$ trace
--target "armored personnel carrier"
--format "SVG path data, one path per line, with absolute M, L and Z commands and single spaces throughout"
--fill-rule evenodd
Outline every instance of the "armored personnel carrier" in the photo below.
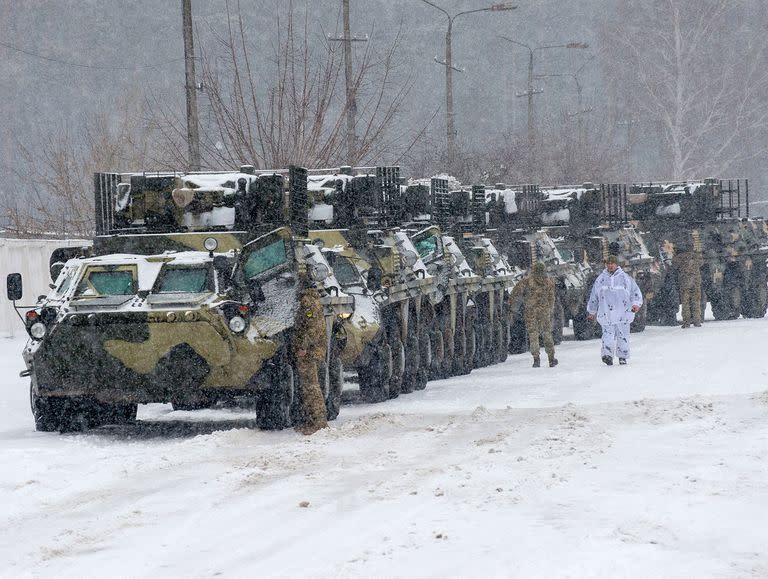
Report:
M 510 266 L 492 238 L 492 232 L 488 230 L 485 209 L 485 190 L 483 186 L 464 188 L 444 177 L 436 177 L 429 180 L 429 218 L 446 232 L 446 247 L 458 250 L 452 259 L 465 259 L 471 271 L 479 277 L 479 286 L 474 293 L 469 294 L 463 320 L 466 349 L 472 352 L 471 358 L 473 367 L 480 367 L 503 361 L 508 353 L 510 318 L 507 296 L 515 282 L 517 272 Z M 455 276 L 462 273 L 453 266 L 443 263 L 442 267 Z
M 259 426 L 279 429 L 291 425 L 297 411 L 296 379 L 287 340 L 296 312 L 287 296 L 296 296 L 298 268 L 305 268 L 321 289 L 329 327 L 329 342 L 333 341 L 333 325 L 338 317 L 352 315 L 353 299 L 338 290 L 339 286 L 320 252 L 310 245 L 297 242 L 285 227 L 246 243 L 241 252 L 170 251 L 155 255 L 117 254 L 71 259 L 63 267 L 51 294 L 24 315 L 31 338 L 23 354 L 31 380 L 31 404 L 38 430 L 65 430 L 133 420 L 138 402 L 172 402 L 175 409 L 195 409 L 239 396 L 249 396 L 255 399 Z M 332 343 L 324 382 L 330 418 L 337 416 L 341 398 L 341 367 Z M 216 238 L 208 237 L 208 248 L 216 247 Z
M 658 302 L 656 298 L 663 281 L 663 273 L 658 259 L 651 255 L 639 231 L 631 224 L 614 187 L 602 185 L 585 184 L 579 187 L 542 187 L 537 211 L 550 234 L 556 238 L 565 252 L 571 252 L 587 260 L 593 271 L 586 286 L 590 288 L 595 277 L 599 274 L 608 255 L 615 255 L 619 260 L 621 267 L 636 280 L 644 296 L 644 305 L 637 314 L 631 326 L 632 331 L 639 332 L 645 329 L 648 311 L 653 311 Z M 599 332 L 599 325 L 579 319 L 574 325 L 574 332 L 582 339 Z
M 435 281 L 434 290 L 430 295 L 424 326 L 428 330 L 421 344 L 428 344 L 430 362 L 430 377 L 437 378 L 469 373 L 474 365 L 476 350 L 476 329 L 471 310 L 473 297 L 481 291 L 482 279 L 470 266 L 457 241 L 449 235 L 444 235 L 438 226 L 432 225 L 412 233 L 411 237 L 420 256 Z
M 511 187 L 500 184 L 485 190 L 489 220 L 500 242 L 500 246 L 514 266 L 527 270 L 536 262 L 544 263 L 547 273 L 556 281 L 556 300 L 553 317 L 553 338 L 556 344 L 562 340 L 563 328 L 572 321 L 575 337 L 582 340 L 593 336 L 593 324 L 587 321 L 585 307 L 595 270 L 588 261 L 583 250 L 572 243 L 567 235 L 568 231 L 560 226 L 560 221 L 568 216 L 568 207 L 563 207 L 559 201 L 545 207 L 547 196 L 537 185 L 526 185 Z M 514 328 L 511 346 L 513 353 L 525 350 L 525 331 L 521 320 Z M 521 303 L 514 306 L 519 310 Z M 558 198 L 553 195 L 552 202 Z
M 52 273 L 58 273 L 53 291 L 24 315 L 31 340 L 23 352 L 31 382 L 31 403 L 38 430 L 64 430 L 132 420 L 139 402 L 171 402 L 178 409 L 190 409 L 241 396 L 254 401 L 259 427 L 283 429 L 299 419 L 297 379 L 289 343 L 302 283 L 313 283 L 321 293 L 325 314 L 328 355 L 320 371 L 330 419 L 339 412 L 343 375 L 338 335 L 343 322 L 353 314 L 354 298 L 345 294 L 320 250 L 288 226 L 274 229 L 268 218 L 306 228 L 306 202 L 299 191 L 290 196 L 282 174 L 256 175 L 244 172 L 188 175 L 100 174 L 96 176 L 97 235 L 90 255 L 68 259 L 63 251 L 52 256 Z M 8 295 L 20 300 L 21 276 L 14 276 Z
M 715 319 L 733 319 L 742 315 L 746 317 L 764 317 L 768 304 L 766 260 L 768 256 L 768 229 L 764 220 L 749 218 L 749 183 L 745 180 L 722 180 L 708 179 L 699 181 L 637 184 L 629 187 L 621 201 L 626 203 L 626 211 L 644 233 L 650 247 L 659 254 L 666 268 L 665 284 L 661 287 L 666 299 L 655 315 L 661 322 L 674 324 L 679 302 L 675 273 L 671 267 L 671 260 L 677 251 L 698 251 L 704 260 L 701 268 L 703 299 L 710 302 Z
M 429 295 L 433 292 L 434 280 L 409 237 L 399 226 L 404 220 L 404 199 L 399 186 L 399 169 L 395 167 L 361 168 L 342 168 L 312 171 L 308 176 L 310 206 L 308 211 L 309 237 L 318 245 L 340 278 L 343 289 L 355 298 L 357 312 L 345 321 L 342 357 L 347 368 L 356 370 L 361 397 L 367 401 L 376 402 L 426 387 L 431 365 L 431 344 L 421 338 L 428 334 L 427 323 Z

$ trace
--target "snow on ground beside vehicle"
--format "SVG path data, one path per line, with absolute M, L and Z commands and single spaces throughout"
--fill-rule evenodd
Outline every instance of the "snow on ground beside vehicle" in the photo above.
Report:
M 137 426 L 63 435 L 35 432 L 27 401 L 27 380 L 15 377 L 22 366 L 19 339 L 0 341 L 0 558 L 0 576 L 102 576 L 423 577 L 764 577 L 768 575 L 768 526 L 763 523 L 768 502 L 768 369 L 765 353 L 766 319 L 706 323 L 701 329 L 653 328 L 633 336 L 633 357 L 627 367 L 601 365 L 598 342 L 566 342 L 558 348 L 559 367 L 532 369 L 529 355 L 510 356 L 506 362 L 462 377 L 430 383 L 426 389 L 379 405 L 346 405 L 332 427 L 308 438 L 291 431 L 267 432 L 251 429 L 251 413 L 231 410 L 172 412 L 167 405 L 141 406 Z

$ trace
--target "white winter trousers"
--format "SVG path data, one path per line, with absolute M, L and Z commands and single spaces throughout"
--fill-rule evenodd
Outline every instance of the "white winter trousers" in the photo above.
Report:
M 616 324 L 601 325 L 602 331 L 602 344 L 601 355 L 613 357 L 615 349 L 615 355 L 620 358 L 628 359 L 630 354 L 630 323 L 618 323 Z

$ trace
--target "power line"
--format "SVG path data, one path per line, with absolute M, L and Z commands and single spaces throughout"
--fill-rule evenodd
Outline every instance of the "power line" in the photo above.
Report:
M 29 56 L 57 64 L 78 68 L 88 69 L 109 70 L 134 71 L 139 70 L 154 69 L 165 64 L 169 64 L 185 60 L 182 58 L 172 59 L 164 62 L 152 65 L 126 66 L 118 66 L 92 65 L 68 61 L 46 56 L 35 52 L 20 48 L 16 46 L 0 41 L 0 46 L 4 47 L 10 50 Z

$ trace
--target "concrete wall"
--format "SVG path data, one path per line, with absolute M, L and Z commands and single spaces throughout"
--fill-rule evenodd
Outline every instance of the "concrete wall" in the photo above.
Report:
M 39 295 L 48 294 L 51 281 L 49 270 L 49 259 L 54 249 L 61 247 L 78 247 L 90 244 L 90 241 L 80 240 L 54 240 L 16 239 L 0 238 L 0 282 L 2 286 L 0 290 L 0 336 L 12 336 L 24 333 L 24 327 L 13 309 L 12 302 L 8 302 L 6 290 L 6 276 L 10 273 L 21 273 L 23 277 L 23 299 L 17 304 L 24 305 L 34 305 Z

